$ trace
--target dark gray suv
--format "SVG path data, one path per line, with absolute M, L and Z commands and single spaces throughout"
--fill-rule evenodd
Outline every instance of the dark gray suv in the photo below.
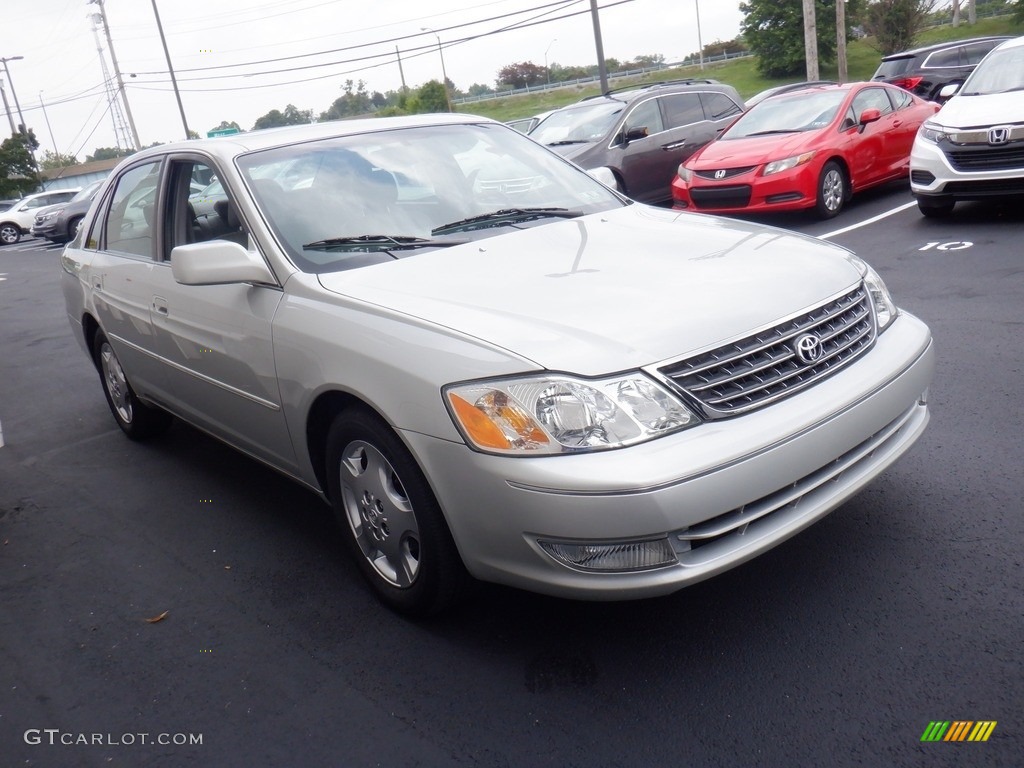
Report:
M 978 63 L 996 46 L 1011 38 L 1006 36 L 993 36 L 944 42 L 888 55 L 883 58 L 872 79 L 899 86 L 925 99 L 938 102 L 943 100 L 938 93 L 948 84 L 962 84 Z
M 714 138 L 744 110 L 743 102 L 734 87 L 712 80 L 682 80 L 609 91 L 554 111 L 532 130 L 530 137 L 548 146 L 587 170 L 607 169 L 620 191 L 638 201 L 655 204 L 671 202 L 671 184 L 679 164 Z M 607 173 L 594 173 L 607 182 Z

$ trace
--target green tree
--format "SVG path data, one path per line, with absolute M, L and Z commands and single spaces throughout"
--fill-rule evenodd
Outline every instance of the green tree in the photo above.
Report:
M 916 37 L 927 21 L 936 4 L 936 0 L 876 0 L 866 7 L 863 24 L 866 32 L 875 37 L 875 47 L 884 55 L 913 47 Z
M 20 197 L 38 188 L 41 182 L 32 153 L 39 145 L 32 130 L 19 132 L 0 143 L 0 197 L 7 198 Z
M 293 104 L 288 104 L 283 112 L 279 110 L 274 109 L 257 119 L 253 127 L 254 130 L 266 128 L 294 125 L 307 124 L 313 122 L 313 117 L 312 110 L 299 110 Z
M 749 47 L 758 57 L 758 71 L 765 77 L 786 77 L 806 74 L 806 53 L 804 35 L 803 0 L 748 0 L 740 4 L 740 11 L 746 15 L 741 23 L 741 31 Z M 834 60 L 836 45 L 836 0 L 815 0 L 817 44 L 819 62 L 826 63 Z M 855 18 L 860 11 L 861 0 L 852 0 L 847 5 L 847 18 Z
M 449 111 L 447 93 L 440 81 L 432 80 L 424 84 L 416 93 L 410 106 L 410 111 L 414 113 L 436 113 Z
M 343 85 L 344 94 L 336 99 L 327 110 L 321 113 L 319 117 L 319 121 L 334 120 L 368 114 L 376 110 L 375 97 L 386 100 L 380 93 L 374 93 L 372 97 L 366 90 L 366 83 L 360 79 L 357 83 L 349 78 Z
M 547 78 L 547 69 L 530 62 L 522 62 L 504 66 L 497 74 L 497 86 L 507 85 L 517 89 L 544 83 Z
M 87 155 L 86 162 L 90 162 L 124 157 L 133 154 L 134 150 L 128 149 L 123 149 L 119 147 L 100 147 L 95 149 L 91 155 Z
M 46 150 L 39 163 L 41 170 L 53 170 L 80 164 L 76 156 L 69 154 L 63 154 Z

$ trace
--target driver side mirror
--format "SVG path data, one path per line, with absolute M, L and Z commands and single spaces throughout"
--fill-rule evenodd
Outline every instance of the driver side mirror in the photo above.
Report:
M 881 117 L 881 111 L 877 108 L 866 108 L 860 115 L 858 128 L 862 132 L 868 124 L 878 121 Z
M 629 127 L 625 132 L 622 139 L 622 145 L 625 146 L 634 141 L 648 137 L 648 128 L 644 126 Z

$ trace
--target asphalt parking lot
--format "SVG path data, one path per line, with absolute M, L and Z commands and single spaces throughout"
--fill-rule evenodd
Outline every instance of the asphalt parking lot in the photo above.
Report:
M 0 765 L 69 766 L 287 765 L 318 766 L 1019 766 L 1024 752 L 1024 636 L 1021 400 L 1024 213 L 1019 206 L 963 205 L 946 221 L 924 220 L 912 206 L 905 184 L 857 197 L 839 218 L 823 223 L 800 215 L 770 220 L 852 248 L 878 268 L 899 304 L 930 324 L 939 350 L 930 426 L 916 446 L 865 491 L 812 528 L 746 565 L 668 597 L 631 603 L 578 603 L 485 586 L 459 612 L 420 624 L 380 607 L 348 560 L 325 505 L 307 491 L 182 424 L 151 444 L 131 444 L 114 425 L 92 365 L 70 335 L 58 282 L 59 248 L 30 240 L 0 249 L 0 648 Z M 935 721 L 996 723 L 985 742 L 921 741 Z

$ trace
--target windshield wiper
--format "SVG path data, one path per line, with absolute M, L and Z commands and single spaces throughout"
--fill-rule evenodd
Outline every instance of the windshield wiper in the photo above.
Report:
M 546 146 L 557 146 L 579 144 L 592 143 L 585 139 L 565 139 L 567 140 L 562 140 L 550 142 L 546 142 Z
M 443 225 L 432 230 L 431 234 L 435 235 L 470 229 L 504 225 L 550 217 L 561 218 L 575 218 L 581 216 L 582 212 L 564 208 L 550 207 L 537 207 L 535 208 L 515 208 L 503 209 L 470 217 Z
M 362 235 L 358 236 L 336 237 L 311 242 L 303 245 L 303 249 L 337 249 L 341 250 L 349 248 L 363 250 L 392 250 L 409 249 L 425 247 L 446 247 L 465 243 L 465 240 L 434 240 L 412 236 L 400 235 Z
M 795 132 L 800 132 L 804 129 L 776 129 L 760 131 L 744 135 L 743 138 L 748 137 L 771 135 L 792 133 Z

